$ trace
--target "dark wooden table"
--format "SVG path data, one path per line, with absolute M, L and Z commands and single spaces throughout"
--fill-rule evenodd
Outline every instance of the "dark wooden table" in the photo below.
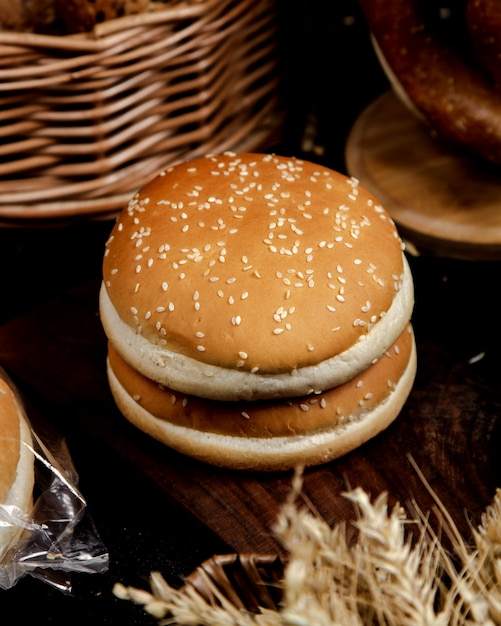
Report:
M 3 602 L 18 602 L 28 593 L 37 601 L 23 610 L 46 613 L 45 623 L 55 623 L 59 616 L 98 615 L 101 623 L 115 623 L 120 618 L 141 623 L 146 619 L 137 608 L 113 598 L 110 588 L 116 580 L 143 586 L 151 569 L 159 569 L 173 583 L 207 557 L 223 552 L 280 552 L 271 530 L 278 510 L 290 488 L 290 473 L 265 474 L 239 473 L 208 467 L 176 454 L 132 427 L 117 411 L 109 393 L 105 371 L 106 343 L 97 311 L 101 252 L 111 223 L 73 225 L 63 229 L 1 232 L 3 257 L 9 250 L 25 262 L 16 269 L 29 303 L 31 289 L 39 304 L 9 316 L 0 327 L 0 361 L 20 388 L 32 417 L 42 416 L 66 437 L 89 511 L 110 553 L 110 570 L 105 574 L 75 575 L 72 595 L 67 596 L 30 577 L 21 580 L 14 589 L 0 593 Z M 501 263 L 409 256 L 415 282 L 416 302 L 413 319 L 418 349 L 418 371 L 414 388 L 400 416 L 384 433 L 343 458 L 305 472 L 304 493 L 330 524 L 354 518 L 354 511 L 341 494 L 348 487 L 360 486 L 374 496 L 387 490 L 391 502 L 415 502 L 426 512 L 434 502 L 413 464 L 419 468 L 466 538 L 472 521 L 477 522 L 501 481 L 498 453 L 501 441 L 500 334 L 497 311 L 497 293 Z M 56 254 L 57 245 L 65 255 L 73 254 L 89 260 L 68 282 L 73 287 L 58 292 L 50 274 L 60 265 L 67 270 L 71 264 Z
M 115 599 L 110 591 L 115 581 L 144 586 L 151 570 L 159 570 L 173 584 L 211 555 L 226 552 L 273 552 L 281 549 L 270 532 L 278 510 L 290 487 L 290 474 L 241 474 L 204 466 L 174 453 L 131 427 L 118 412 L 111 399 L 105 375 L 105 339 L 100 324 L 97 301 L 102 253 L 111 225 L 110 221 L 0 228 L 0 361 L 20 388 L 32 419 L 44 418 L 66 438 L 93 521 L 110 553 L 110 570 L 103 574 L 74 574 L 72 593 L 65 594 L 32 577 L 23 578 L 12 590 L 0 591 L 1 608 L 35 624 L 154 624 L 137 606 Z M 499 362 L 501 338 L 498 303 L 501 263 L 419 256 L 409 258 L 417 293 L 413 319 L 418 349 L 418 370 L 414 388 L 398 419 L 382 434 L 345 457 L 305 472 L 304 493 L 330 524 L 354 518 L 354 511 L 341 494 L 347 487 L 361 486 L 373 496 L 387 490 L 391 502 L 415 502 L 426 512 L 435 504 L 414 466 L 419 469 L 466 538 L 501 483 L 501 369 Z M 353 121 L 374 97 L 388 88 L 378 68 L 355 1 L 335 3 L 305 2 L 286 4 L 296 19 L 289 30 L 292 54 L 287 95 L 298 106 L 292 111 L 286 152 L 298 154 L 303 120 L 315 121 L 308 131 L 313 143 L 311 157 L 342 170 L 345 140 Z M 326 58 L 330 77 L 318 59 Z M 331 84 L 343 85 L 343 98 Z

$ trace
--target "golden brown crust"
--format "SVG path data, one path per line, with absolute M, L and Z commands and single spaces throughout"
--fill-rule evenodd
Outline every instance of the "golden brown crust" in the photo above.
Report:
M 122 320 L 152 342 L 204 363 L 262 373 L 289 372 L 300 367 L 315 365 L 351 347 L 386 314 L 401 286 L 403 271 L 402 245 L 392 220 L 372 196 L 354 181 L 323 167 L 298 160 L 267 155 L 225 155 L 184 163 L 160 176 L 138 193 L 119 217 L 107 244 L 102 273 L 108 296 Z
M 7 523 L 0 524 L 0 563 L 6 553 L 17 540 L 23 531 L 24 516 L 28 516 L 33 505 L 34 469 L 34 455 L 31 446 L 31 430 L 21 402 L 13 385 L 5 373 L 0 368 L 0 505 L 6 505 L 14 520 L 20 518 L 19 522 Z
M 331 428 L 372 410 L 383 402 L 394 389 L 409 362 L 414 340 L 410 324 L 397 341 L 381 359 L 356 378 L 336 388 L 317 394 L 291 399 L 279 399 L 275 401 L 256 401 L 224 402 L 205 400 L 166 389 L 143 376 L 127 365 L 110 345 L 108 353 L 109 366 L 122 386 L 135 402 L 152 415 L 160 419 L 195 430 L 239 437 L 276 437 L 309 434 Z
M 89 32 L 98 24 L 110 20 L 122 17 L 146 12 L 150 4 L 150 0 L 54 0 L 55 10 L 57 17 L 63 21 L 65 33 Z
M 501 88 L 501 16 L 498 0 L 466 0 L 466 21 L 474 56 L 479 65 L 492 79 L 497 88 Z
M 15 480 L 20 454 L 20 425 L 19 410 L 17 401 L 13 391 L 4 379 L 0 375 L 0 484 L 0 503 L 5 502 L 7 495 Z
M 30 512 L 33 504 L 33 489 L 35 480 L 34 463 L 34 455 L 31 446 L 31 429 L 25 414 L 23 406 L 12 383 L 4 371 L 0 369 L 0 505 L 5 505 L 14 520 L 19 519 L 19 522 L 6 523 L 0 524 L 0 562 L 12 545 L 16 542 L 23 531 L 23 523 Z
M 489 78 L 472 63 L 468 62 L 463 54 L 454 46 L 436 36 L 425 16 L 419 0 L 360 0 L 360 4 L 365 15 L 370 29 L 387 64 L 410 100 L 440 137 L 497 164 L 501 164 L 501 94 L 494 89 Z
M 225 410 L 225 417 L 238 425 L 229 427 L 223 433 L 196 429 L 204 426 L 212 430 L 216 422 L 206 419 L 208 414 L 219 422 L 220 413 L 215 411 L 218 403 L 201 409 L 200 419 L 181 419 L 176 423 L 156 416 L 146 410 L 141 398 L 134 399 L 122 386 L 109 362 L 108 373 L 111 389 L 118 407 L 129 421 L 149 435 L 177 451 L 201 461 L 228 469 L 260 471 L 280 471 L 292 469 L 298 465 L 308 466 L 321 464 L 346 454 L 375 436 L 390 425 L 400 412 L 412 388 L 416 370 L 416 351 L 411 326 L 397 343 L 403 349 L 381 359 L 381 367 L 368 372 L 369 378 L 364 378 L 363 407 L 357 406 L 352 397 L 353 386 L 335 390 L 323 397 L 328 399 L 323 409 L 314 403 L 308 410 L 284 407 L 270 411 L 252 410 L 246 418 L 237 411 Z M 263 433 L 249 427 L 244 435 L 240 434 L 242 423 L 261 421 L 264 427 L 285 435 Z M 349 418 L 343 418 L 331 410 L 337 399 L 341 405 L 345 399 L 353 408 Z M 367 390 L 373 376 L 378 379 L 378 391 L 374 395 L 383 399 L 377 406 Z M 317 417 L 323 411 L 322 427 L 313 432 L 301 432 L 301 428 L 316 426 L 310 418 L 316 412 Z M 405 367 L 390 384 L 381 377 L 390 364 L 391 369 Z M 154 394 L 164 407 L 171 406 L 171 392 L 156 390 Z M 296 430 L 289 429 L 285 420 L 296 418 Z M 149 397 L 148 386 L 144 389 L 133 388 Z M 275 429 L 277 419 L 283 426 Z M 363 393 L 356 384 L 356 394 Z M 156 411 L 156 400 L 150 407 Z M 381 392 L 386 383 L 388 392 Z M 410 339 L 410 353 L 406 354 Z M 305 412 L 310 421 L 305 421 Z M 192 398 L 183 410 L 190 405 Z M 400 364 L 395 368 L 396 360 Z M 189 424 L 197 425 L 193 429 Z

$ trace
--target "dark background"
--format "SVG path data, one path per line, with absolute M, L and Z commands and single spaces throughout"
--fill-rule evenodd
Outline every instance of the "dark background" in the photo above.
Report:
M 91 516 L 110 555 L 110 570 L 103 575 L 74 574 L 72 592 L 67 594 L 31 577 L 22 578 L 13 590 L 0 591 L 3 624 L 11 623 L 68 624 L 75 622 L 99 624 L 154 624 L 140 608 L 112 597 L 111 590 L 114 581 L 145 587 L 150 571 L 159 570 L 173 585 L 207 557 L 228 551 L 228 547 L 187 513 L 168 502 L 153 484 L 137 476 L 123 460 L 111 452 L 90 455 L 86 446 L 72 445 L 71 452 Z M 278 145 L 264 146 L 265 150 L 305 157 L 344 172 L 344 147 L 349 130 L 359 114 L 374 98 L 389 87 L 373 53 L 366 24 L 357 3 L 346 0 L 326 3 L 320 0 L 281 1 L 283 96 L 287 116 L 283 139 Z M 18 227 L 6 225 L 0 229 L 0 324 L 5 324 L 69 289 L 100 276 L 102 253 L 112 225 L 110 220 L 80 221 L 62 224 L 40 224 Z M 463 306 L 460 315 L 452 320 L 447 303 L 468 285 L 468 292 L 487 290 L 498 275 L 498 264 L 422 257 L 411 261 L 416 283 L 416 324 L 418 329 L 426 328 L 430 339 L 439 341 L 444 349 L 461 361 L 489 348 L 486 372 L 493 366 L 499 340 L 491 328 L 498 323 L 494 320 L 472 331 L 480 316 L 472 298 L 458 296 Z M 438 304 L 433 310 L 420 306 L 420 297 L 425 294 Z M 494 301 L 487 297 L 486 308 L 494 307 Z

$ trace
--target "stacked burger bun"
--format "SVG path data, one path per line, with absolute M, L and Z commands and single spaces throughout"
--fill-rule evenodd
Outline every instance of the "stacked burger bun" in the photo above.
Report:
M 31 511 L 33 499 L 34 475 L 34 456 L 31 445 L 31 431 L 26 419 L 23 407 L 10 380 L 0 368 L 0 564 L 4 561 L 9 550 L 15 543 L 22 532 L 22 523 Z
M 412 278 L 395 225 L 376 199 L 351 178 L 308 161 L 267 154 L 227 154 L 179 163 L 159 175 L 136 194 L 117 219 L 105 248 L 100 304 L 101 321 L 108 340 L 107 372 L 111 391 L 121 413 L 137 427 L 177 451 L 208 463 L 227 468 L 270 471 L 325 463 L 356 448 L 388 426 L 399 414 L 413 385 L 416 368 L 415 343 L 410 320 L 414 302 Z

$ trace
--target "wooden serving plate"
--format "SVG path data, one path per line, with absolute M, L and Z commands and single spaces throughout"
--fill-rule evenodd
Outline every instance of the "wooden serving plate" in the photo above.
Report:
M 422 251 L 450 257 L 481 260 L 501 259 L 501 168 L 476 159 L 440 141 L 421 120 L 408 109 L 390 90 L 370 104 L 357 119 L 348 137 L 345 154 L 347 170 L 377 197 L 394 219 L 403 237 Z

